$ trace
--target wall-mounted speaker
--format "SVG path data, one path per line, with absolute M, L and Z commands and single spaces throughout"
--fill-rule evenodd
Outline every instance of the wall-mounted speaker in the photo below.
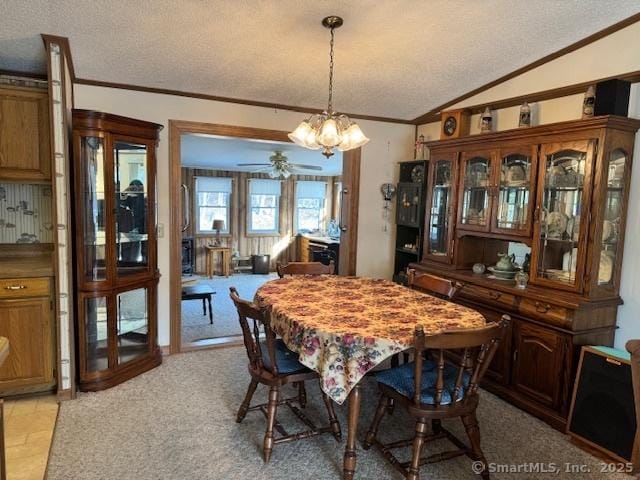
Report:
M 626 351 L 605 347 L 582 347 L 567 430 L 570 436 L 581 443 L 598 450 L 610 458 L 622 462 L 634 462 L 637 454 L 636 433 L 637 429 L 630 357 Z
M 630 93 L 630 82 L 616 79 L 604 81 L 596 84 L 595 93 L 594 116 L 604 115 L 609 115 L 628 116 L 628 112 Z

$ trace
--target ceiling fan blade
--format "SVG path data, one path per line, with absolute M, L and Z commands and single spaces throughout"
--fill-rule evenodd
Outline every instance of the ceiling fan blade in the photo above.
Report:
M 321 171 L 323 167 L 314 165 L 298 164 L 294 163 L 289 165 L 291 165 L 291 166 L 299 169 L 314 170 Z
M 238 163 L 237 166 L 271 166 L 271 163 Z

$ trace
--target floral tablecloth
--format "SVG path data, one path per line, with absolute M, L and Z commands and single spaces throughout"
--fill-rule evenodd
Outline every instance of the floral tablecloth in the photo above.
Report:
M 412 346 L 415 325 L 422 324 L 427 335 L 449 330 L 485 326 L 485 318 L 476 311 L 405 287 L 385 280 L 324 275 L 320 276 L 293 276 L 268 282 L 257 290 L 254 301 L 259 307 L 268 309 L 272 328 L 292 351 L 297 352 L 301 363 L 321 374 L 323 390 L 338 403 L 342 404 L 351 390 L 367 372 L 390 356 Z

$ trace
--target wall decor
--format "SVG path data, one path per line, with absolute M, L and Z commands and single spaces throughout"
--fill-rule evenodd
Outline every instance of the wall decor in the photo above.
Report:
M 519 118 L 519 122 L 518 127 L 527 127 L 531 126 L 531 109 L 528 103 L 526 101 L 520 106 Z
M 594 110 L 596 98 L 595 89 L 593 86 L 589 86 L 586 92 L 584 98 L 583 103 L 582 118 L 589 118 L 594 116 Z
M 492 131 L 493 126 L 492 115 L 489 107 L 486 107 L 480 118 L 480 129 L 481 133 L 488 133 Z

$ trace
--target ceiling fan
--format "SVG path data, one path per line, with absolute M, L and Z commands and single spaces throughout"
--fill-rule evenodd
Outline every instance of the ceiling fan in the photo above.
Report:
M 322 171 L 322 166 L 303 164 L 289 163 L 288 157 L 284 156 L 282 151 L 275 151 L 273 155 L 269 157 L 269 163 L 238 163 L 237 166 L 248 166 L 263 167 L 256 170 L 257 172 L 266 171 L 273 178 L 288 178 L 291 174 L 304 173 L 299 170 L 309 170 Z

